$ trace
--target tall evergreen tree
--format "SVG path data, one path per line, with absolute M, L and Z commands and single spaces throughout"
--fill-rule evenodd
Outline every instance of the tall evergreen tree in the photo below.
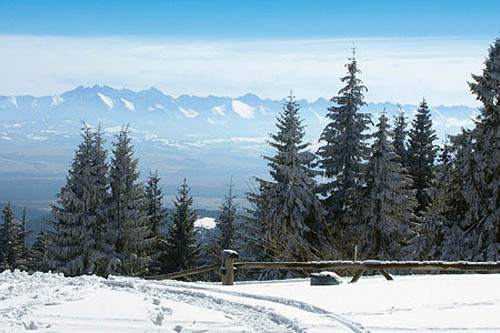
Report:
M 17 239 L 17 232 L 13 214 L 12 210 L 9 202 L 3 209 L 2 213 L 2 217 L 3 223 L 0 230 L 0 271 L 7 269 L 15 269 L 17 265 L 18 258 L 15 250 L 15 246 Z
M 328 181 L 321 186 L 321 193 L 326 197 L 325 204 L 329 211 L 330 221 L 337 237 L 342 238 L 342 242 L 346 243 L 351 242 L 347 224 L 349 218 L 346 213 L 348 205 L 356 206 L 359 199 L 357 195 L 364 184 L 363 178 L 365 165 L 369 157 L 369 149 L 368 142 L 369 136 L 366 132 L 372 123 L 370 114 L 360 112 L 360 108 L 365 105 L 363 92 L 368 90 L 357 76 L 361 73 L 357 66 L 357 62 L 353 54 L 351 61 L 347 64 L 348 74 L 340 79 L 346 84 L 339 92 L 338 96 L 332 97 L 331 102 L 336 103 L 328 109 L 327 117 L 330 121 L 325 127 L 320 137 L 320 141 L 324 144 L 318 149 L 317 154 L 320 158 L 319 164 L 324 176 Z
M 48 262 L 50 261 L 48 250 L 50 245 L 47 230 L 44 224 L 37 236 L 35 241 L 32 246 L 30 252 L 30 260 L 29 267 L 31 271 L 35 271 L 46 272 L 50 269 Z
M 237 239 L 239 230 L 236 219 L 237 204 L 235 202 L 236 196 L 233 195 L 233 188 L 232 175 L 231 177 L 228 194 L 224 196 L 223 202 L 219 208 L 219 212 L 215 220 L 216 228 L 212 229 L 206 242 L 199 242 L 205 245 L 200 248 L 199 259 L 199 264 L 205 265 L 209 265 L 220 261 L 220 257 L 222 250 L 229 249 L 239 251 L 240 243 L 239 245 Z M 214 280 L 218 278 L 218 274 L 212 274 L 207 274 L 207 279 L 211 279 Z
M 267 238 L 281 248 L 280 253 L 276 253 L 276 258 L 292 260 L 310 260 L 315 253 L 311 252 L 318 246 L 323 224 L 323 209 L 321 203 L 315 195 L 316 184 L 314 178 L 318 173 L 312 169 L 312 164 L 315 158 L 314 154 L 308 151 L 309 144 L 303 142 L 304 134 L 304 127 L 299 115 L 299 106 L 293 96 L 289 96 L 287 101 L 284 105 L 282 113 L 277 117 L 276 125 L 278 129 L 277 133 L 272 135 L 268 142 L 270 146 L 276 150 L 276 154 L 271 157 L 263 157 L 269 161 L 270 173 L 272 181 L 267 184 L 268 188 L 271 192 L 270 215 L 271 224 L 268 230 L 270 234 Z
M 475 260 L 481 260 L 496 261 L 500 259 L 500 180 L 499 176 L 500 172 L 500 38 L 497 38 L 494 44 L 489 48 L 489 52 L 482 75 L 472 75 L 473 82 L 469 83 L 471 91 L 482 104 L 479 115 L 475 122 L 475 127 L 472 132 L 473 154 L 473 186 L 467 187 L 464 194 L 465 199 L 469 205 L 466 217 L 472 224 L 467 231 L 467 239 L 473 240 L 470 259 Z
M 466 194 L 466 188 L 474 187 L 474 177 L 472 173 L 474 166 L 472 158 L 473 152 L 471 131 L 462 129 L 462 133 L 450 137 L 451 144 L 445 146 L 441 154 L 440 162 L 437 166 L 437 178 L 432 201 L 427 213 L 423 215 L 421 241 L 423 245 L 420 258 L 426 260 L 440 259 L 445 260 L 458 260 L 470 257 L 471 244 L 467 239 L 467 231 L 470 227 L 470 220 L 466 215 L 469 205 L 465 199 L 470 193 Z
M 26 245 L 26 240 L 29 233 L 26 229 L 26 224 L 27 220 L 26 213 L 26 208 L 24 208 L 22 212 L 21 220 L 16 224 L 16 236 L 14 250 L 18 258 L 17 261 L 17 268 L 21 270 L 27 270 L 29 261 L 29 251 Z
M 160 274 L 165 272 L 167 267 L 166 256 L 166 244 L 166 234 L 165 230 L 167 215 L 167 209 L 162 206 L 163 195 L 161 187 L 159 186 L 160 178 L 157 171 L 154 173 L 150 173 L 145 189 L 146 195 L 146 199 L 148 206 L 148 211 L 150 230 L 151 234 L 150 237 L 152 241 L 149 250 L 149 255 L 152 259 L 149 272 L 153 274 Z
M 138 182 L 139 174 L 137 170 L 138 160 L 133 158 L 134 152 L 127 126 L 121 130 L 113 144 L 113 153 L 109 178 L 110 180 L 111 194 L 109 212 L 110 219 L 106 232 L 106 240 L 108 247 L 114 249 L 114 253 L 108 263 L 107 273 L 131 275 L 142 275 L 146 273 L 151 259 L 148 252 L 154 242 L 151 237 L 148 213 L 148 204 L 145 197 L 143 184 Z
M 83 141 L 79 146 L 67 178 L 66 184 L 58 195 L 58 205 L 52 205 L 52 213 L 56 220 L 51 223 L 54 229 L 50 234 L 49 240 L 50 244 L 49 248 L 52 260 L 52 268 L 71 276 L 84 274 L 101 273 L 101 268 L 105 259 L 106 251 L 103 242 L 102 232 L 106 219 L 106 211 L 108 198 L 106 173 L 108 169 L 106 162 L 107 153 L 103 148 L 102 133 L 98 130 L 94 132 L 85 124 L 82 130 Z
M 170 272 L 188 269 L 193 267 L 199 250 L 195 237 L 196 235 L 194 224 L 198 217 L 196 212 L 192 210 L 193 200 L 189 193 L 189 188 L 185 178 L 183 183 L 174 202 L 173 223 L 169 228 L 167 235 L 168 253 L 168 261 Z
M 402 167 L 406 168 L 408 167 L 407 146 L 407 139 L 408 135 L 407 124 L 407 117 L 403 109 L 400 106 L 398 115 L 394 117 L 394 127 L 391 133 L 392 141 L 392 145 L 396 154 L 397 154 L 401 163 Z
M 243 217 L 244 222 L 241 227 L 242 231 L 242 245 L 240 251 L 243 250 L 248 258 L 254 261 L 269 261 L 273 259 L 273 251 L 268 247 L 271 243 L 271 236 L 268 230 L 271 223 L 271 204 L 272 200 L 269 187 L 272 183 L 261 180 L 258 180 L 258 185 L 245 194 L 250 206 L 244 209 L 246 213 Z
M 236 250 L 235 245 L 235 237 L 237 229 L 236 218 L 237 204 L 234 202 L 236 197 L 233 194 L 233 189 L 232 176 L 229 187 L 229 193 L 224 198 L 223 204 L 220 208 L 220 212 L 215 221 L 216 225 L 220 232 L 216 238 L 217 250 L 221 250 L 228 249 Z
M 409 244 L 412 233 L 412 224 L 414 220 L 413 209 L 416 205 L 414 190 L 410 190 L 411 180 L 404 172 L 394 148 L 388 139 L 389 131 L 388 117 L 383 112 L 379 119 L 376 133 L 374 134 L 375 140 L 371 147 L 372 153 L 369 161 L 366 179 L 367 184 L 362 193 L 362 204 L 359 208 L 362 223 L 360 227 L 364 235 L 360 238 L 364 240 L 365 244 L 362 250 L 363 256 L 370 259 L 389 260 L 405 259 L 404 248 Z
M 415 211 L 418 216 L 422 216 L 430 203 L 430 191 L 432 187 L 434 163 L 437 150 L 433 142 L 437 139 L 436 135 L 432 125 L 430 110 L 424 98 L 419 107 L 415 118 L 412 123 L 412 127 L 409 133 L 408 158 L 408 170 L 413 182 L 413 187 L 416 191 L 416 196 L 418 203 Z

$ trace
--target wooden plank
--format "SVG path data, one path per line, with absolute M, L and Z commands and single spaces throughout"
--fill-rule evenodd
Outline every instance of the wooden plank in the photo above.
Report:
M 153 276 L 144 277 L 144 279 L 149 280 L 158 280 L 173 279 L 185 277 L 192 275 L 216 270 L 220 269 L 220 265 L 206 265 L 208 266 L 203 266 L 183 271 L 176 272 L 172 273 Z
M 361 276 L 362 276 L 365 271 L 365 269 L 359 269 L 355 274 L 350 282 L 350 283 L 354 283 L 358 281 Z
M 387 262 L 379 261 L 324 261 L 320 262 L 235 262 L 234 266 L 237 268 L 248 269 L 283 269 L 306 270 L 327 270 L 346 269 L 357 270 L 361 269 L 372 270 L 398 270 L 421 271 L 465 271 L 488 272 L 500 272 L 500 262 L 455 262 L 425 261 L 421 262 L 415 261 L 397 262 L 391 261 Z
M 379 270 L 379 271 L 386 279 L 387 280 L 392 281 L 393 279 L 391 275 L 385 271 L 383 270 Z

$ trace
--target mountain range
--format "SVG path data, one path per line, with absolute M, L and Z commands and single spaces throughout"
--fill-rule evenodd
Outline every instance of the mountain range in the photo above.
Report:
M 109 149 L 114 138 L 123 126 L 128 126 L 133 140 L 143 180 L 150 171 L 158 170 L 167 196 L 175 195 L 177 187 L 185 177 L 191 185 L 195 196 L 206 199 L 206 206 L 210 208 L 218 205 L 216 199 L 226 194 L 231 175 L 234 179 L 236 192 L 241 196 L 248 190 L 253 176 L 267 176 L 266 162 L 260 157 L 271 152 L 266 142 L 270 133 L 275 132 L 275 120 L 285 100 L 264 99 L 250 93 L 236 98 L 211 96 L 204 97 L 185 95 L 173 97 L 155 88 L 139 91 L 95 85 L 91 87 L 80 87 L 58 95 L 38 97 L 28 96 L 0 96 L 0 200 L 27 201 L 53 200 L 64 180 L 78 144 L 81 140 L 80 131 L 83 122 L 103 128 Z M 431 106 L 435 130 L 442 141 L 447 134 L 457 134 L 462 126 L 470 126 L 477 109 L 467 106 Z M 319 135 L 327 122 L 325 118 L 328 107 L 333 104 L 325 97 L 309 102 L 299 97 L 298 101 L 306 129 L 306 139 L 311 145 L 313 151 L 317 148 Z M 381 103 L 368 103 L 362 111 L 372 114 L 374 121 L 384 108 L 391 118 L 402 108 L 411 120 L 420 100 L 416 100 L 414 105 L 400 105 L 391 102 Z

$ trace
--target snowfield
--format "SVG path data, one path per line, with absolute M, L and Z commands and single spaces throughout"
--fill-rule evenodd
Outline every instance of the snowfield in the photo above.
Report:
M 105 279 L 94 276 L 66 278 L 59 274 L 13 272 L 5 271 L 0 276 L 0 332 L 20 332 L 28 330 L 43 332 L 281 332 L 452 332 L 460 331 L 475 332 L 500 332 L 500 274 L 425 275 L 405 276 L 394 276 L 395 281 L 386 281 L 382 276 L 362 277 L 356 284 L 349 284 L 347 279 L 339 286 L 310 286 L 308 279 L 262 282 L 242 282 L 232 286 L 208 283 L 187 283 L 175 281 L 148 281 L 136 278 L 112 277 Z

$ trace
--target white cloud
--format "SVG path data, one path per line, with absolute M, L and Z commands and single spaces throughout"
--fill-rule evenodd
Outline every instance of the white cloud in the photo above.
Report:
M 0 95 L 51 95 L 68 90 L 80 85 L 106 84 L 118 88 L 145 89 L 153 85 L 171 95 L 188 94 L 202 96 L 211 94 L 221 96 L 239 96 L 251 91 L 262 97 L 281 99 L 292 87 L 297 97 L 313 100 L 319 97 L 330 98 L 342 87 L 339 78 L 345 74 L 345 65 L 354 41 L 358 50 L 357 57 L 362 79 L 369 90 L 366 94 L 367 101 L 380 102 L 388 100 L 405 104 L 415 104 L 424 96 L 432 105 L 478 105 L 466 86 L 471 73 L 481 73 L 490 40 L 447 38 L 399 38 L 343 39 L 266 41 L 217 41 L 185 41 L 157 39 L 140 39 L 132 37 L 63 37 L 0 35 L 0 45 L 4 46 L 0 55 L 0 72 L 3 78 L 0 82 Z
M 242 102 L 238 100 L 233 100 L 232 103 L 232 107 L 233 111 L 237 113 L 240 117 L 249 119 L 254 117 L 255 109 L 247 104 Z

